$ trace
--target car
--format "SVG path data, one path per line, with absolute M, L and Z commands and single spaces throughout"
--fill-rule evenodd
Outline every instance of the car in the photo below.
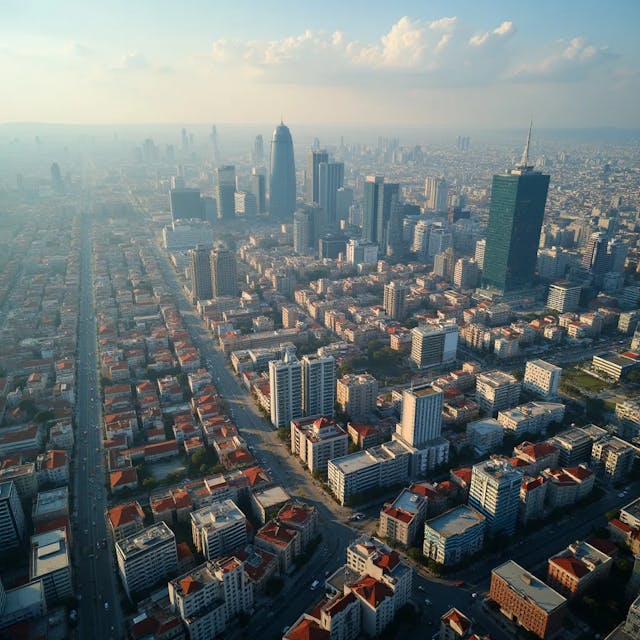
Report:
M 432 603 L 430 599 L 426 598 L 425 597 L 424 604 L 427 606 L 431 606 Z
M 104 609 L 107 610 L 109 609 L 109 605 L 108 601 L 105 601 L 104 604 Z
M 319 580 L 315 579 L 312 583 L 310 588 L 311 590 L 315 590 L 319 585 L 320 584 Z
M 474 592 L 470 594 L 472 599 L 476 599 L 478 595 L 478 594 Z
M 421 585 L 420 585 L 417 587 L 419 591 L 423 591 L 425 590 L 423 586 Z

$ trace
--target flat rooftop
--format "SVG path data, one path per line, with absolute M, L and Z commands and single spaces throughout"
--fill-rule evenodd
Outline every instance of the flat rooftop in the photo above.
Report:
M 562 368 L 550 363 L 545 361 L 541 359 L 535 359 L 526 363 L 528 364 L 532 364 L 547 371 L 551 372 L 562 371 Z
M 423 385 L 425 386 L 418 387 L 408 390 L 409 392 L 418 397 L 423 397 L 431 395 L 437 393 L 442 393 L 433 389 L 431 385 Z
M 38 493 L 34 507 L 34 516 L 36 517 L 45 515 L 49 513 L 54 513 L 63 510 L 68 510 L 69 501 L 68 496 L 68 487 L 62 487 L 55 489 Z
M 59 570 L 64 569 L 69 567 L 69 557 L 66 534 L 66 530 L 63 528 L 36 535 L 31 537 L 31 553 L 30 578 L 36 578 L 41 577 Z
M 485 517 L 474 509 L 465 505 L 461 505 L 450 510 L 436 517 L 426 521 L 425 525 L 440 534 L 442 537 L 447 538 L 462 534 L 471 528 L 485 522 Z
M 42 580 L 38 579 L 13 589 L 7 590 L 4 613 L 8 618 L 17 612 L 26 610 L 40 605 L 41 602 L 44 606 L 44 588 Z
M 628 513 L 635 518 L 640 518 L 640 498 L 637 498 L 630 503 L 623 507 L 622 510 Z
M 417 513 L 420 505 L 424 498 L 404 488 L 392 505 L 393 508 L 400 509 L 406 512 L 413 514 Z
M 477 380 L 481 380 L 483 382 L 492 386 L 496 386 L 510 384 L 518 384 L 516 378 L 510 374 L 497 370 L 493 370 L 477 374 Z
M 267 508 L 271 506 L 275 506 L 281 503 L 289 501 L 291 498 L 287 492 L 280 486 L 276 485 L 259 491 L 254 492 L 254 497 L 262 507 Z
M 208 505 L 191 513 L 191 520 L 199 527 L 204 527 L 211 528 L 224 527 L 230 523 L 245 520 L 245 515 L 232 500 L 228 499 L 215 501 Z
M 117 542 L 118 546 L 126 558 L 144 552 L 168 541 L 175 540 L 175 536 L 169 527 L 163 522 L 159 522 L 135 534 Z
M 566 599 L 557 592 L 513 561 L 511 560 L 493 569 L 492 573 L 506 581 L 511 589 L 549 614 L 566 603 Z
M 485 418 L 480 420 L 474 421 L 467 424 L 467 431 L 472 430 L 477 433 L 482 435 L 492 433 L 498 431 L 503 431 L 503 425 L 499 423 L 496 419 L 492 418 Z
M 403 454 L 409 454 L 411 450 L 395 440 L 386 443 L 331 460 L 329 461 L 344 473 L 347 474 L 359 471 L 378 463 L 386 461 Z

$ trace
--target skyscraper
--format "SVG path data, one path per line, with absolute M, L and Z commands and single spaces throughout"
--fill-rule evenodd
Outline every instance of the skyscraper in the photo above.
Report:
M 293 219 L 293 241 L 294 251 L 299 255 L 309 255 L 314 251 L 313 236 L 314 238 L 313 227 L 313 221 L 311 209 L 306 207 L 295 211 Z
M 208 300 L 213 297 L 212 288 L 210 250 L 202 245 L 197 245 L 194 250 L 190 251 L 191 289 L 193 297 L 197 300 Z
M 324 231 L 335 231 L 338 227 L 337 202 L 337 190 L 343 186 L 344 178 L 344 164 L 340 162 L 321 162 L 318 167 L 318 202 L 323 211 L 323 221 Z
M 425 180 L 425 191 L 426 207 L 432 211 L 441 212 L 446 212 L 448 203 L 448 187 L 447 183 L 443 177 L 427 177 Z
M 259 167 L 263 165 L 264 161 L 264 149 L 263 136 L 259 134 L 255 137 L 252 155 L 252 161 L 255 166 Z
M 521 162 L 515 168 L 504 174 L 494 175 L 493 182 L 482 283 L 485 288 L 492 289 L 502 293 L 517 291 L 531 286 L 533 280 L 550 176 L 537 171 L 529 164 L 528 159 L 531 131 L 531 127 Z
M 60 193 L 64 191 L 64 185 L 61 174 L 61 172 L 58 162 L 53 162 L 50 169 L 51 175 L 51 179 L 52 187 L 54 191 Z
M 397 261 L 405 257 L 404 222 L 404 206 L 399 202 L 397 197 L 393 196 L 391 204 L 391 210 L 386 232 L 386 255 L 391 258 Z M 411 229 L 411 236 L 413 235 Z
M 377 225 L 378 221 L 378 205 L 380 196 L 381 186 L 384 181 L 384 176 L 367 176 L 364 186 L 364 201 L 362 227 L 362 237 L 365 241 L 377 243 L 378 231 Z
M 403 441 L 410 445 L 419 449 L 425 446 L 427 442 L 440 438 L 441 432 L 443 402 L 444 392 L 435 390 L 429 385 L 424 385 L 409 389 L 405 389 L 403 393 L 402 416 L 396 431 Z
M 376 231 L 377 236 L 374 241 L 378 243 L 382 250 L 386 251 L 388 223 L 391 217 L 392 205 L 399 200 L 400 195 L 399 191 L 400 187 L 398 183 L 383 183 L 380 187 L 378 202 L 377 219 Z
M 259 168 L 253 167 L 250 179 L 250 191 L 255 197 L 258 214 L 266 213 L 267 209 L 266 204 L 266 181 L 264 173 L 263 174 Z
M 302 385 L 303 410 L 305 415 L 310 416 L 316 415 L 333 416 L 335 399 L 336 375 L 335 359 L 331 356 L 322 357 L 311 355 L 305 355 L 302 360 Z
M 328 162 L 328 154 L 326 150 L 312 150 L 308 151 L 305 185 L 305 196 L 306 202 L 311 204 L 319 202 L 319 164 Z
M 289 128 L 281 122 L 274 131 L 271 146 L 270 196 L 270 208 L 271 216 L 276 220 L 284 222 L 291 222 L 296 204 L 296 179 L 293 144 Z
M 292 351 L 286 350 L 283 359 L 269 362 L 270 402 L 271 421 L 274 427 L 289 427 L 291 420 L 297 419 L 303 416 L 302 391 L 302 368 L 301 364 Z
M 231 165 L 224 165 L 216 169 L 216 194 L 218 218 L 224 220 L 229 220 L 235 218 L 235 191 L 236 187 L 235 182 L 235 166 Z
M 195 218 L 203 218 L 203 205 L 200 190 L 195 188 L 176 188 L 170 190 L 170 205 L 172 220 Z
M 212 291 L 213 297 L 228 296 L 234 296 L 238 294 L 236 257 L 233 253 L 225 249 L 211 251 L 211 273 Z
M 404 319 L 406 308 L 406 297 L 407 287 L 393 280 L 392 282 L 384 286 L 384 291 L 383 304 L 386 312 L 389 317 L 395 320 L 400 320 Z

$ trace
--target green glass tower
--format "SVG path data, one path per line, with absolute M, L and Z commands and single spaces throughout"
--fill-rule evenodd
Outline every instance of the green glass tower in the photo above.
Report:
M 364 185 L 364 198 L 362 228 L 362 236 L 363 240 L 374 243 L 378 241 L 378 210 L 381 187 L 385 179 L 381 176 L 367 176 Z
M 531 132 L 531 128 L 521 163 L 505 174 L 494 175 L 486 244 L 482 282 L 484 287 L 504 294 L 526 289 L 533 283 L 540 237 L 550 177 L 536 170 L 527 162 Z

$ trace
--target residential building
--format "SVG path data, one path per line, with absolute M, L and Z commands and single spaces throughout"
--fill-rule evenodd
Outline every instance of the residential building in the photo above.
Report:
M 32 536 L 31 545 L 29 576 L 30 581 L 42 580 L 44 588 L 46 602 L 49 607 L 73 596 L 73 591 L 71 569 L 71 563 L 66 530 L 64 527 Z
M 312 474 L 316 472 L 326 474 L 329 460 L 343 456 L 348 453 L 348 435 L 340 425 L 330 418 L 322 417 L 317 418 L 311 417 L 291 421 L 291 452 L 299 457 L 305 463 Z
M 547 584 L 566 597 L 571 598 L 579 595 L 592 586 L 595 582 L 604 578 L 608 575 L 614 559 L 587 542 L 582 541 L 571 544 L 561 552 L 548 559 Z
M 376 378 L 367 372 L 362 374 L 347 374 L 338 380 L 336 386 L 336 401 L 342 413 L 346 414 L 355 420 L 365 420 L 370 416 L 376 407 L 376 401 L 378 393 L 378 382 Z
M 547 442 L 533 443 L 525 441 L 513 447 L 513 456 L 527 465 L 525 470 L 524 466 L 519 468 L 522 472 L 530 475 L 534 475 L 543 470 L 549 468 L 553 469 L 557 468 L 560 454 L 559 449 L 552 444 Z
M 290 573 L 294 568 L 294 561 L 299 556 L 302 551 L 302 536 L 300 532 L 282 525 L 276 521 L 269 521 L 256 532 L 254 544 L 259 548 L 263 549 L 276 555 L 279 567 L 281 573 L 286 574 Z
M 206 506 L 191 513 L 190 518 L 193 543 L 197 551 L 203 554 L 206 559 L 212 560 L 235 551 L 244 547 L 247 542 L 247 536 L 248 522 L 244 514 L 231 499 L 225 499 L 212 502 Z
M 464 558 L 481 550 L 484 540 L 486 517 L 469 506 L 461 505 L 425 522 L 424 531 L 423 554 L 438 563 L 447 566 L 459 564 Z
M 302 391 L 302 365 L 291 350 L 286 350 L 283 359 L 269 362 L 269 367 L 271 422 L 276 427 L 284 427 L 289 426 L 290 422 L 303 416 Z
M 144 530 L 144 513 L 139 502 L 135 501 L 118 505 L 106 511 L 107 527 L 113 541 L 116 542 Z
M 525 434 L 534 434 L 545 433 L 548 426 L 552 423 L 561 424 L 564 417 L 565 405 L 561 403 L 541 402 L 531 402 L 509 409 L 499 411 L 497 420 L 503 427 L 506 432 L 516 436 L 518 438 Z
M 466 434 L 472 447 L 476 455 L 481 456 L 491 453 L 497 450 L 502 446 L 504 434 L 504 430 L 501 424 L 493 418 L 485 418 L 468 423 L 466 429 Z
M 591 467 L 596 468 L 605 481 L 610 482 L 624 481 L 628 476 L 633 466 L 636 455 L 636 448 L 624 440 L 608 434 L 600 437 L 593 442 L 591 453 Z
M 590 460 L 592 446 L 593 442 L 588 433 L 583 429 L 574 427 L 560 432 L 553 436 L 549 441 L 560 450 L 559 464 L 564 467 L 576 465 Z
M 505 459 L 490 459 L 473 466 L 468 504 L 483 514 L 486 518 L 486 534 L 492 537 L 499 533 L 510 536 L 514 534 L 518 515 L 520 489 L 523 475 L 518 471 Z
M 443 400 L 444 396 L 443 391 L 437 391 L 429 384 L 403 390 L 402 418 L 396 429 L 396 433 L 401 437 L 403 441 L 413 447 L 422 448 L 429 442 L 441 437 Z
M 402 284 L 396 281 L 392 281 L 392 282 L 384 286 L 384 290 L 383 303 L 386 314 L 391 318 L 395 320 L 403 320 L 406 314 L 406 300 L 407 288 Z
M 472 258 L 460 258 L 455 262 L 453 280 L 455 286 L 463 290 L 473 289 L 477 286 L 479 270 L 476 260 Z
M 393 540 L 407 547 L 411 547 L 420 534 L 428 512 L 428 501 L 424 496 L 409 489 L 403 489 L 394 502 L 385 504 L 380 512 L 380 520 L 378 530 L 381 537 Z
M 532 477 L 526 474 L 523 478 L 520 490 L 520 498 L 518 520 L 520 524 L 525 525 L 532 521 L 539 520 L 544 516 L 545 510 L 545 501 L 548 487 L 547 478 L 540 476 Z
M 357 239 L 350 239 L 346 244 L 347 263 L 351 265 L 357 265 L 361 264 L 368 265 L 373 265 L 377 262 L 378 245 L 374 243 Z
M 334 413 L 336 378 L 336 368 L 334 356 L 305 355 L 302 359 L 302 395 L 303 411 L 306 416 L 314 416 L 318 415 L 330 417 Z
M 278 511 L 277 521 L 288 529 L 296 530 L 300 535 L 301 546 L 303 550 L 310 544 L 317 535 L 318 521 L 318 512 L 315 506 L 307 504 L 298 500 L 292 500 Z
M 562 368 L 539 359 L 526 362 L 523 384 L 524 389 L 537 394 L 543 398 L 551 401 L 557 397 L 561 376 Z
M 211 268 L 210 249 L 202 245 L 197 245 L 194 249 L 189 252 L 190 258 L 191 291 L 195 300 L 208 300 L 213 297 Z
M 517 381 L 515 377 L 507 373 L 497 370 L 479 373 L 476 377 L 476 401 L 479 405 L 489 416 L 494 417 L 502 410 L 511 408 L 517 405 L 520 398 L 521 383 Z
M 162 521 L 115 543 L 117 565 L 124 589 L 129 597 L 157 585 L 177 572 L 178 562 L 175 536 L 166 523 Z
M 15 483 L 11 481 L 0 482 L 0 548 L 5 549 L 11 549 L 20 546 L 25 537 L 26 533 L 25 516 Z
M 561 637 L 563 620 L 566 613 L 566 599 L 550 587 L 515 562 L 510 560 L 492 570 L 489 597 L 498 604 L 502 613 L 513 622 L 534 634 L 542 639 Z
M 423 369 L 447 365 L 455 362 L 458 342 L 458 327 L 454 322 L 444 324 L 431 324 L 414 327 L 411 331 L 412 341 L 410 358 L 418 368 Z
M 211 252 L 210 260 L 212 295 L 216 298 L 223 296 L 237 296 L 238 292 L 236 256 L 231 251 L 224 249 L 219 249 Z
M 482 271 L 484 267 L 484 259 L 486 248 L 486 239 L 481 239 L 476 242 L 475 249 L 474 257 L 479 269 Z
M 563 313 L 576 311 L 579 306 L 582 289 L 581 285 L 575 284 L 565 281 L 561 281 L 550 285 L 546 306 L 550 309 Z
M 279 510 L 291 500 L 291 496 L 279 485 L 273 485 L 258 489 L 254 489 L 250 495 L 250 499 L 255 516 L 262 524 L 275 517 Z

